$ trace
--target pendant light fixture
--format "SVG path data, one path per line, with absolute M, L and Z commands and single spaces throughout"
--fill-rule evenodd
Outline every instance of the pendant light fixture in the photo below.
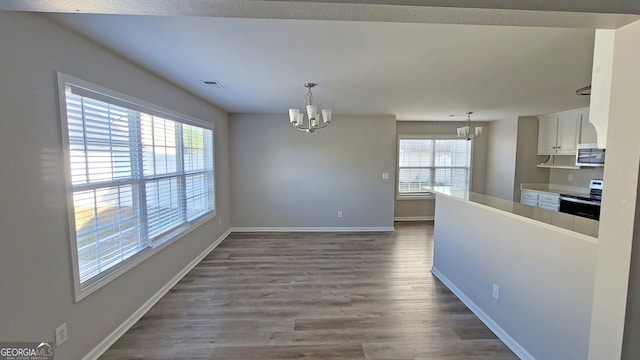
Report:
M 470 117 L 473 112 L 466 112 L 467 118 L 467 125 L 459 128 L 457 128 L 457 133 L 458 137 L 463 138 L 464 138 L 469 141 L 469 140 L 474 139 L 481 135 L 483 128 L 481 127 L 475 127 L 474 130 L 474 134 L 471 134 L 471 122 Z
M 308 119 L 305 126 L 305 121 L 304 113 L 297 109 L 289 109 L 290 123 L 300 130 L 309 133 L 313 133 L 315 130 L 326 127 L 331 121 L 332 113 L 332 109 L 325 109 L 321 110 L 322 116 L 322 122 L 316 105 L 313 105 L 313 97 L 311 89 L 318 84 L 312 83 L 307 83 L 303 85 L 308 89 L 308 93 L 306 94 L 307 102 L 306 110 Z

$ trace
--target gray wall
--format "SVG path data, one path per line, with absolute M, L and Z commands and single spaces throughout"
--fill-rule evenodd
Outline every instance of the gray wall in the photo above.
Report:
M 471 126 L 482 126 L 484 130 L 483 134 L 478 138 L 473 141 L 473 149 L 471 183 L 471 191 L 481 193 L 485 193 L 485 187 L 487 151 L 489 141 L 488 130 L 488 123 L 484 122 L 473 122 Z M 441 135 L 456 136 L 456 128 L 466 125 L 464 122 L 434 121 L 398 121 L 396 124 L 396 131 L 397 135 Z M 395 199 L 395 212 L 394 216 L 398 218 L 433 218 L 435 199 L 403 200 Z
M 395 171 L 395 118 L 391 116 L 368 117 L 335 115 L 331 125 L 312 134 L 300 132 L 290 125 L 287 115 L 240 115 L 232 115 L 230 122 L 231 136 L 232 219 L 234 227 L 305 228 L 328 227 L 364 228 L 393 227 L 393 219 Z M 389 180 L 383 180 L 381 176 L 385 172 L 389 173 Z M 337 210 L 343 211 L 343 218 L 337 218 Z
M 546 156 L 537 156 L 538 138 L 538 127 L 539 119 L 532 116 L 528 117 L 519 117 L 517 121 L 517 136 L 514 185 L 513 201 L 520 202 L 520 184 L 525 183 L 549 183 L 549 169 L 536 167 L 537 165 L 545 160 Z
M 433 220 L 435 212 L 435 199 L 409 199 L 401 200 L 395 199 L 395 207 L 394 218 L 399 221 L 416 220 Z
M 437 196 L 436 210 L 433 272 L 440 273 L 535 359 L 546 359 L 581 360 L 586 359 L 589 346 L 589 336 L 597 245 L 593 238 L 556 227 L 466 201 L 445 196 Z M 496 301 L 492 296 L 492 284 L 500 285 L 500 298 Z
M 487 155 L 486 171 L 485 194 L 491 196 L 513 201 L 515 176 L 517 137 L 517 119 L 507 119 L 494 121 L 489 123 L 489 143 Z
M 2 231 L 2 250 L 0 254 L 0 340 L 5 341 L 52 341 L 55 328 L 66 321 L 70 340 L 55 350 L 56 359 L 80 359 L 109 334 L 227 229 L 230 212 L 229 180 L 228 119 L 224 113 L 127 61 L 39 15 L 14 12 L 0 12 L 0 94 L 0 195 L 0 227 Z M 57 70 L 202 120 L 215 123 L 217 209 L 224 225 L 218 227 L 218 219 L 208 222 L 79 302 L 74 304 L 72 266 L 67 213 L 61 130 L 56 75 Z
M 549 182 L 553 184 L 565 185 L 588 188 L 590 179 L 603 179 L 604 168 L 582 168 L 578 170 L 560 169 L 551 169 L 550 173 Z M 573 181 L 568 180 L 570 174 L 573 175 Z

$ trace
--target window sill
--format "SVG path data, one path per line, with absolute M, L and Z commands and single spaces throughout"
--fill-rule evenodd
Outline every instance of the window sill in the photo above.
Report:
M 396 200 L 404 201 L 405 200 L 428 200 L 435 199 L 436 195 L 433 193 L 429 193 L 427 194 L 421 194 L 401 195 L 396 195 Z

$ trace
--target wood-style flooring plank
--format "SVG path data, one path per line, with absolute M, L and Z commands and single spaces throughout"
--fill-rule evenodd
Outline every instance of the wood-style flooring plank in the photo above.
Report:
M 377 343 L 369 343 L 362 345 L 366 354 L 366 359 L 376 360 L 396 358 L 415 358 L 437 359 L 444 358 L 448 359 L 453 356 L 471 359 L 476 359 L 482 357 L 487 357 L 497 359 L 517 359 L 503 343 L 497 339 L 492 339 L 488 340 L 475 340 L 453 341 L 431 340 L 419 342 Z
M 103 355 L 101 359 L 191 359 L 214 360 L 327 359 L 389 360 L 462 359 L 518 359 L 459 299 L 430 274 L 433 249 L 433 222 L 396 223 L 396 232 L 354 233 L 233 233 L 175 286 L 137 323 Z
M 245 346 L 237 346 L 219 347 L 215 348 L 208 359 L 213 360 L 274 360 L 289 359 L 322 360 L 332 359 L 357 360 L 364 359 L 364 352 L 361 345 L 354 343 L 350 344 L 298 345 Z

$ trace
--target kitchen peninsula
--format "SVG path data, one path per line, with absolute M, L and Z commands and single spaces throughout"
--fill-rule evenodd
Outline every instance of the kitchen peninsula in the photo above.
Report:
M 596 221 L 474 193 L 463 193 L 456 196 L 437 192 L 435 217 L 434 258 L 432 273 L 444 283 L 522 359 L 587 359 L 597 251 L 598 221 Z

